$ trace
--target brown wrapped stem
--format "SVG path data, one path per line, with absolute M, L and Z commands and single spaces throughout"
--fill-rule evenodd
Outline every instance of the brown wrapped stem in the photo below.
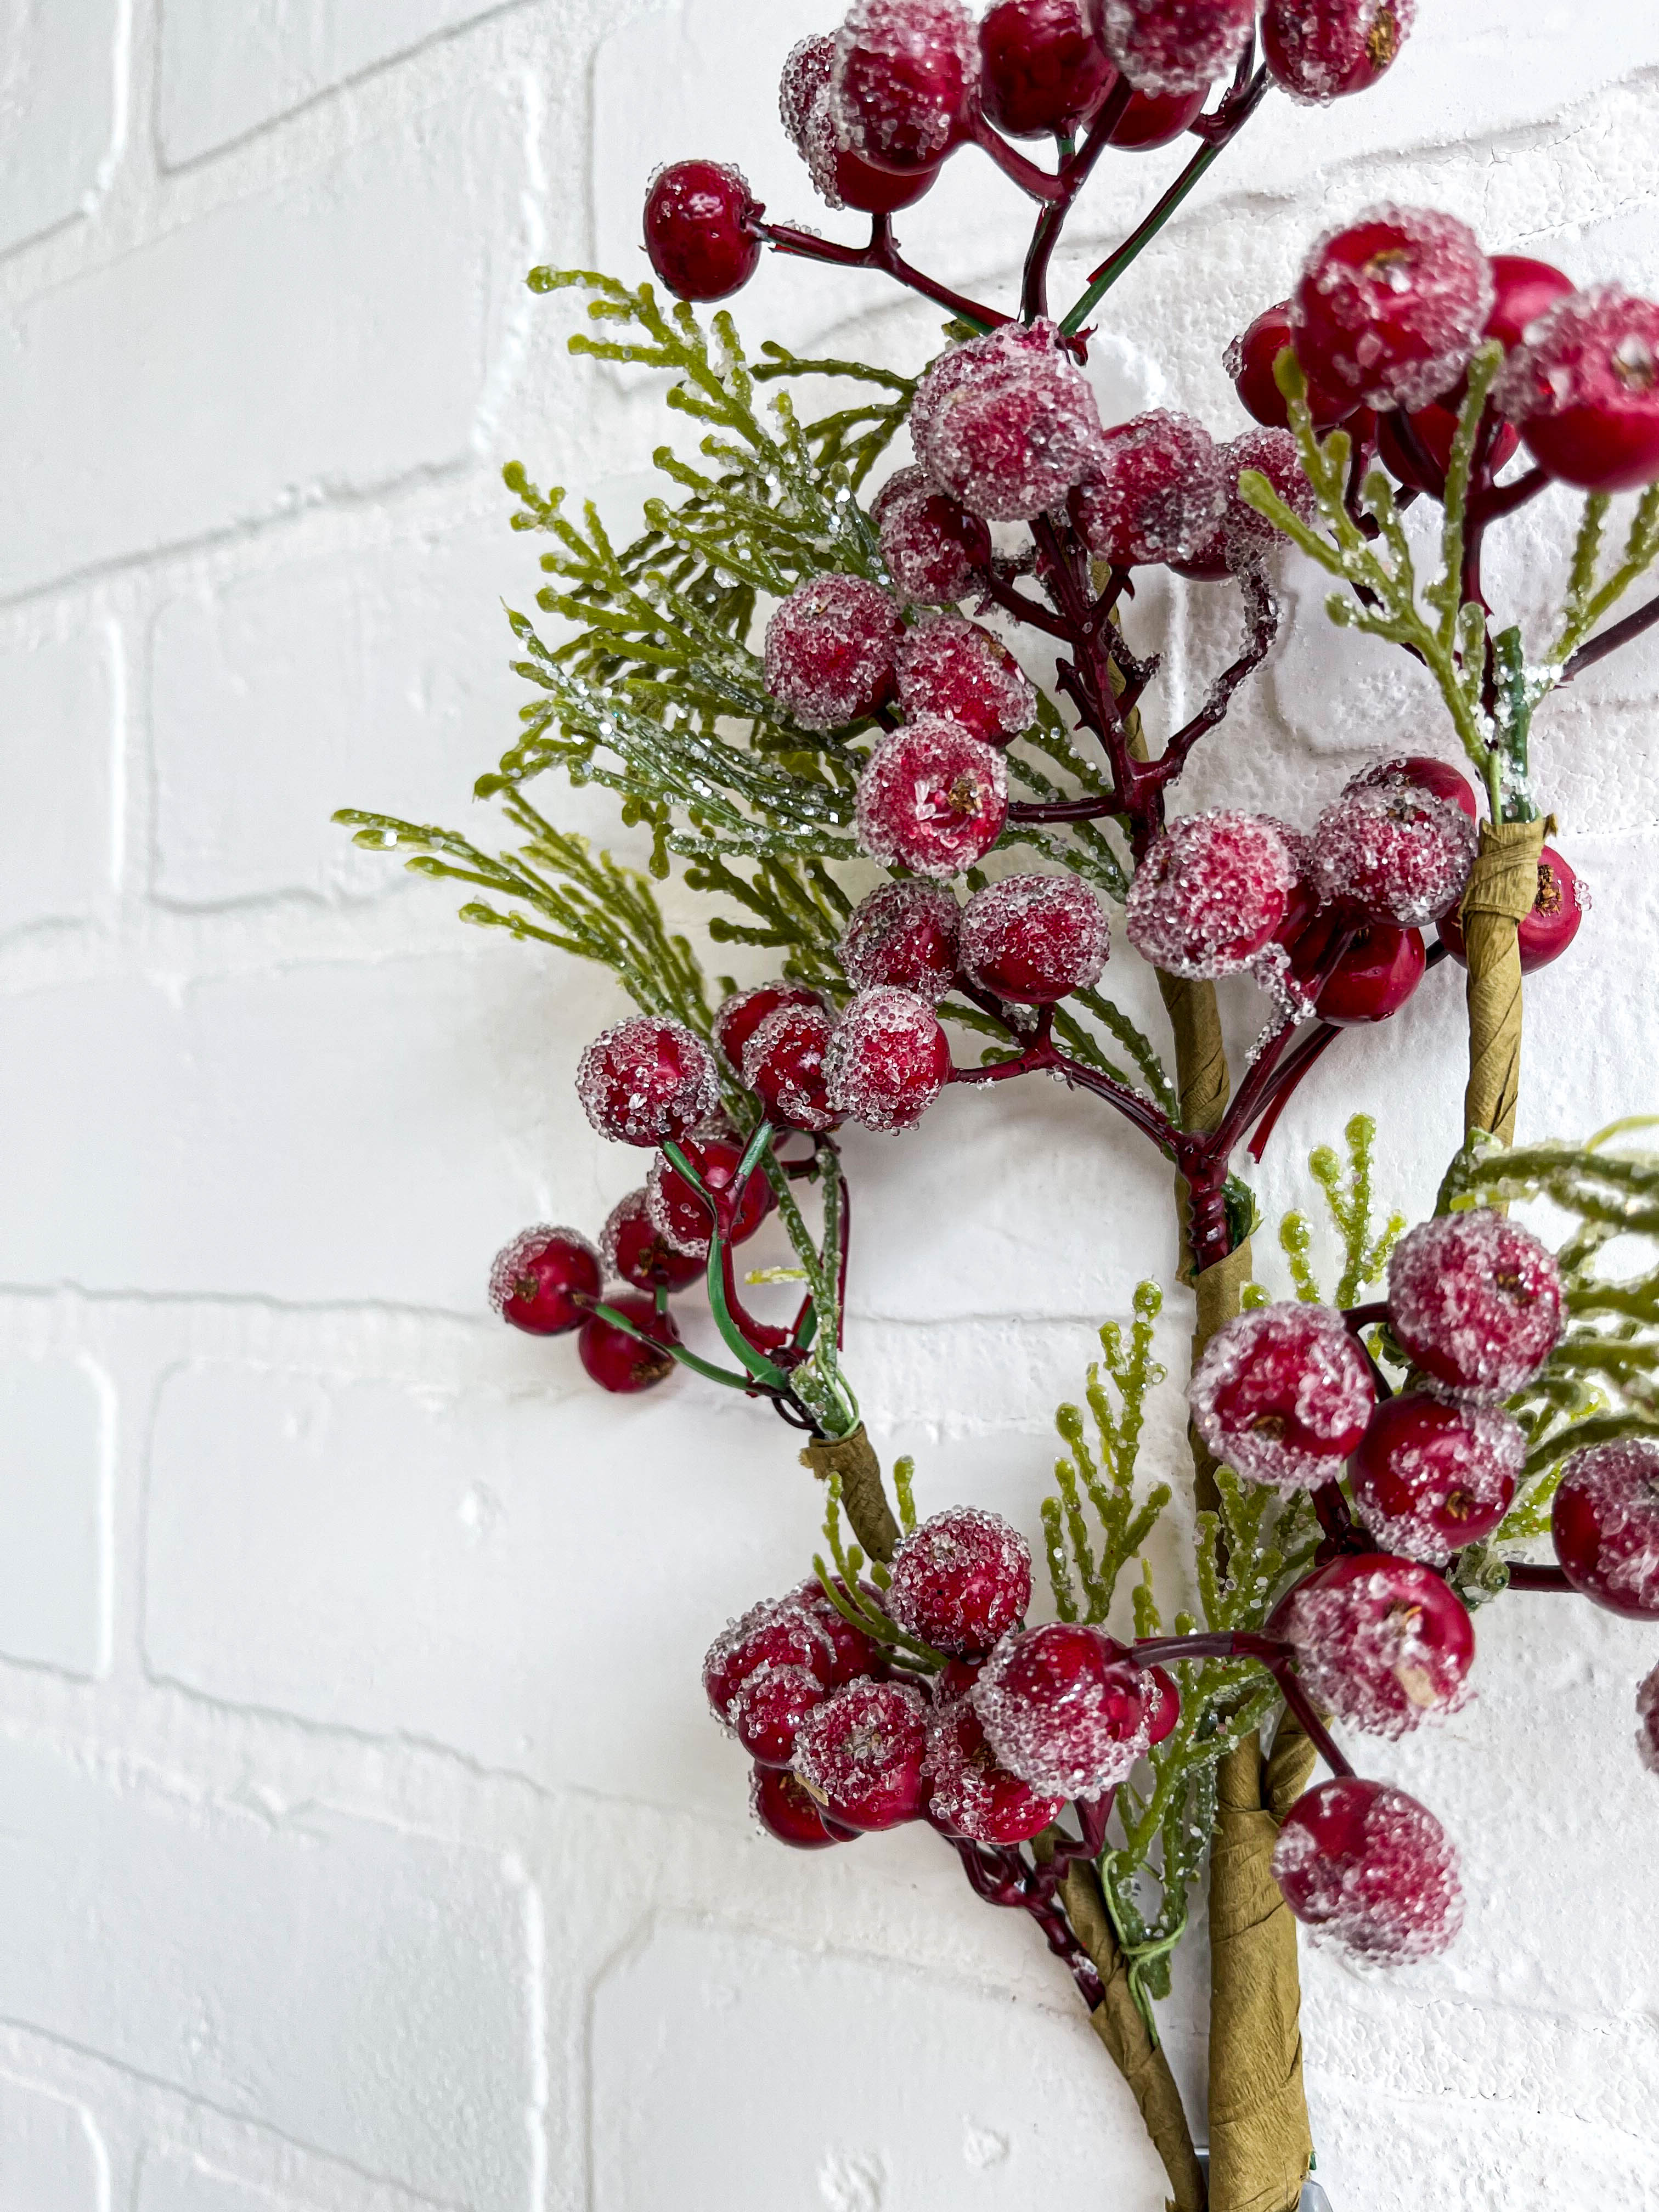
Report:
M 1253 1279 L 1251 1242 L 1247 1238 L 1224 1258 L 1205 1270 L 1195 1279 L 1196 1316 L 1192 1345 L 1192 1361 L 1194 1365 L 1214 1335 L 1240 1311 L 1243 1289 Z M 1217 1462 L 1194 1427 L 1189 1424 L 1188 1433 L 1194 1464 L 1194 1498 L 1200 1510 L 1218 1510 L 1220 1498 L 1214 1479 Z
M 1230 1097 L 1230 1077 L 1214 986 L 1210 981 L 1182 979 L 1158 970 L 1156 975 L 1175 1040 L 1182 1127 L 1188 1131 L 1209 1133 L 1219 1127 Z
M 1522 1019 L 1522 982 L 1517 940 L 1518 924 L 1531 912 L 1536 895 L 1539 859 L 1550 822 L 1524 823 L 1481 823 L 1480 848 L 1461 910 L 1468 965 L 1467 995 L 1469 1030 L 1469 1072 L 1464 1104 L 1464 1134 L 1484 1129 L 1508 1145 L 1513 1138 L 1520 1078 Z
M 801 1453 L 801 1463 L 826 1482 L 832 1474 L 840 1477 L 842 1504 L 858 1541 L 869 1559 L 884 1563 L 890 1560 L 901 1534 L 886 1498 L 880 1463 L 862 1425 L 843 1438 L 811 1440 Z

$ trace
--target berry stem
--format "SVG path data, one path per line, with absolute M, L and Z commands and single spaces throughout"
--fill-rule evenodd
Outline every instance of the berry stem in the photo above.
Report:
M 1060 173 L 1065 191 L 1042 211 L 1035 228 L 1023 276 L 1021 315 L 1028 323 L 1048 313 L 1048 275 L 1053 255 L 1075 199 L 1134 94 L 1128 79 L 1120 77 L 1091 128 L 1079 150 L 1063 160 Z
M 665 1345 L 650 1336 L 619 1310 L 601 1301 L 586 1304 L 586 1311 L 658 1352 L 668 1352 L 677 1363 L 711 1381 L 749 1393 L 757 1389 L 753 1376 L 726 1370 L 678 1344 Z
M 1048 172 L 1021 154 L 980 113 L 976 112 L 967 135 L 1021 191 L 1048 206 L 1057 206 L 1069 200 L 1064 171 Z
M 1530 1565 L 1514 1563 L 1508 1565 L 1509 1588 L 1518 1590 L 1553 1591 L 1571 1595 L 1576 1593 L 1574 1586 L 1560 1566 Z
M 1268 1663 L 1289 1708 L 1333 1775 L 1340 1778 L 1353 1778 L 1355 1770 L 1334 1741 L 1296 1674 L 1293 1662 L 1287 1657 Z
M 751 230 L 779 252 L 838 266 L 877 270 L 942 307 L 982 334 L 1012 319 L 945 287 L 905 261 L 897 250 L 888 215 L 872 216 L 871 240 L 864 248 L 842 246 L 793 226 L 754 221 Z
M 1090 2012 L 1103 2002 L 1106 1992 L 1097 1966 L 1078 1939 L 1063 1909 L 1054 1900 L 1052 1887 L 1045 1887 L 1025 1866 L 1018 1851 L 978 1845 L 965 1838 L 951 1838 L 971 1887 L 984 1901 L 1003 1907 L 1026 1910 L 1042 1929 L 1051 1950 L 1066 1963 Z
M 1566 661 L 1559 682 L 1567 684 L 1592 665 L 1626 645 L 1659 622 L 1659 597 L 1621 619 L 1597 636 L 1577 648 Z

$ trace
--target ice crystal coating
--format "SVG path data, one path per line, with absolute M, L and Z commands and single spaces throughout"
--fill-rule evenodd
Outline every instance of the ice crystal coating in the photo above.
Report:
M 830 1014 L 821 1006 L 781 1006 L 766 1016 L 744 1047 L 743 1067 L 745 1084 L 759 1097 L 769 1120 L 791 1128 L 824 1133 L 836 1126 L 837 1117 L 829 1101 L 823 1077 L 823 1060 L 832 1026 Z
M 1275 380 L 1273 369 L 1282 350 L 1293 345 L 1291 305 L 1287 300 L 1267 308 L 1227 343 L 1222 363 L 1247 411 L 1261 425 L 1281 429 L 1288 427 L 1288 405 Z M 1331 393 L 1310 380 L 1305 397 L 1316 428 L 1329 428 L 1353 410 L 1356 402 L 1352 392 Z
M 1475 826 L 1460 806 L 1429 795 L 1419 786 L 1381 784 L 1345 793 L 1320 816 L 1311 840 L 1310 879 L 1322 902 L 1342 901 L 1370 919 L 1412 928 L 1433 921 L 1462 899 L 1479 843 Z
M 1357 791 L 1405 786 L 1426 791 L 1430 795 L 1455 805 L 1474 821 L 1478 821 L 1479 803 L 1471 782 L 1458 769 L 1431 756 L 1390 755 L 1377 757 L 1351 778 L 1343 787 L 1344 797 Z
M 1272 1871 L 1295 1916 L 1312 1929 L 1328 1936 L 1357 1960 L 1377 1966 L 1409 1964 L 1440 1954 L 1453 1942 L 1462 1923 L 1463 1901 L 1455 1852 L 1437 1820 L 1422 1805 L 1395 1788 L 1358 1777 L 1324 1782 L 1297 1802 L 1285 1820 L 1272 1858 Z
M 664 1017 L 638 1016 L 605 1030 L 585 1048 L 578 1065 L 575 1090 L 591 1125 L 611 1140 L 650 1147 L 678 1137 L 712 1112 L 719 1101 L 719 1080 L 714 1060 L 708 1047 L 685 1024 Z
M 822 1007 L 823 1002 L 815 991 L 779 978 L 732 994 L 722 1000 L 714 1016 L 711 1030 L 715 1044 L 731 1068 L 741 1076 L 744 1050 L 751 1036 L 768 1016 L 781 1006 Z
M 1375 409 L 1398 406 L 1414 412 L 1450 389 L 1467 368 L 1494 298 L 1490 267 L 1472 232 L 1457 219 L 1436 211 L 1390 206 L 1375 209 L 1319 239 L 1307 258 L 1292 307 L 1297 357 L 1308 375 L 1329 390 L 1346 391 Z
M 1365 1355 L 1335 1310 L 1291 1300 L 1243 1311 L 1216 1333 L 1195 1366 L 1188 1389 L 1194 1425 L 1212 1453 L 1244 1478 L 1287 1490 L 1312 1489 L 1340 1477 L 1345 1460 L 1360 1441 L 1375 1406 L 1375 1386 Z
M 919 878 L 884 884 L 860 902 L 848 921 L 839 947 L 842 968 L 855 989 L 893 985 L 936 1005 L 946 995 L 957 973 L 961 908 L 947 887 Z
M 1525 1462 L 1526 1437 L 1518 1423 L 1500 1407 L 1480 1404 L 1453 1404 L 1422 1393 L 1398 1396 L 1378 1407 L 1349 1464 L 1358 1516 L 1379 1548 L 1442 1567 L 1464 1546 L 1489 1535 L 1499 1527 L 1511 1503 Z
M 1524 343 L 1510 355 L 1494 395 L 1504 413 L 1518 424 L 1534 458 L 1554 476 L 1589 491 L 1613 492 L 1640 487 L 1659 477 L 1659 303 L 1632 296 L 1615 286 L 1603 286 L 1563 299 L 1526 329 Z
M 648 1214 L 659 1236 L 677 1252 L 701 1261 L 708 1257 L 714 1224 L 709 1204 L 665 1158 L 660 1155 L 652 1162 L 646 1187 Z M 742 1160 L 743 1145 L 721 1133 L 688 1137 L 682 1148 L 689 1163 L 714 1194 L 731 1189 Z M 758 1230 L 773 1205 L 771 1189 L 763 1169 L 750 1170 L 729 1234 L 732 1243 L 744 1242 Z
M 940 614 L 927 617 L 908 633 L 896 657 L 900 705 L 910 723 L 929 715 L 953 721 L 987 744 L 1003 745 L 1030 726 L 1036 716 L 1036 690 L 1011 652 L 988 630 L 957 615 Z
M 875 1671 L 881 1659 L 881 1647 L 845 1617 L 832 1601 L 820 1582 L 814 1578 L 803 1583 L 786 1601 L 806 1612 L 830 1638 L 835 1654 L 832 1668 L 822 1675 L 828 1686 L 836 1687 Z M 843 1599 L 850 1597 L 846 1584 L 837 1578 L 833 1586 Z M 879 1596 L 866 1584 L 864 1595 Z
M 952 721 L 926 715 L 892 733 L 872 753 L 860 778 L 855 805 L 858 841 L 867 855 L 885 864 L 902 866 L 915 873 L 945 879 L 970 867 L 994 846 L 1007 818 L 1007 770 L 1001 754 Z
M 899 1626 L 940 1650 L 962 1656 L 987 1652 L 1024 1616 L 1031 1594 L 1031 1552 L 1019 1531 L 994 1512 L 957 1506 L 933 1516 L 902 1539 L 894 1553 L 886 1599 L 890 1613 Z
M 1097 111 L 1111 87 L 1114 71 L 1092 32 L 1085 0 L 994 0 L 980 23 L 983 110 L 996 128 L 1015 137 L 1070 133 Z
M 1060 349 L 1054 325 L 1041 320 L 1030 325 L 1005 325 L 944 356 L 921 380 L 908 422 L 917 459 L 936 481 L 974 514 L 989 520 L 1022 520 L 1061 503 L 1100 453 L 1101 428 L 1092 387 Z
M 811 1850 L 827 1848 L 848 1839 L 845 1832 L 836 1832 L 825 1824 L 816 1802 L 793 1771 L 756 1765 L 751 1774 L 750 1806 L 755 1820 L 764 1833 L 792 1848 Z
M 1078 484 L 1070 501 L 1073 519 L 1091 552 L 1121 567 L 1188 559 L 1208 539 L 1220 521 L 1227 499 L 1219 454 L 1208 433 L 1194 417 L 1158 409 L 1105 431 L 1097 462 Z
M 702 1685 L 712 1710 L 723 1724 L 732 1724 L 733 1702 L 743 1683 L 763 1668 L 806 1668 L 827 1686 L 836 1665 L 836 1651 L 823 1627 L 802 1607 L 789 1601 L 767 1600 L 757 1604 L 728 1625 L 712 1643 L 703 1662 Z
M 800 1665 L 766 1665 L 749 1674 L 738 1686 L 730 1702 L 730 1728 L 744 1750 L 761 1765 L 781 1767 L 789 1765 L 800 1723 L 827 1695 L 825 1685 L 812 1669 Z
M 1148 1747 L 1149 1701 L 1141 1674 L 1118 1657 L 1120 1647 L 1097 1628 L 1058 1621 L 1011 1635 L 997 1646 L 982 1668 L 969 1698 L 997 1760 L 1038 1790 L 1066 1797 L 1095 1796 L 1122 1782 Z
M 673 1291 L 699 1279 L 703 1269 L 697 1261 L 673 1250 L 660 1236 L 650 1217 L 647 1189 L 642 1185 L 619 1200 L 604 1224 L 599 1245 L 605 1275 L 643 1291 L 653 1291 L 659 1284 Z
M 905 169 L 936 163 L 951 149 L 968 118 L 979 82 L 979 49 L 973 21 L 959 0 L 856 0 L 835 38 L 831 91 L 842 143 L 878 165 Z
M 1066 1802 L 1062 1796 L 1042 1794 L 995 1760 L 977 1715 L 965 1701 L 957 1701 L 931 1717 L 923 1772 L 928 1796 L 928 1817 L 933 1823 L 951 1834 L 988 1844 L 1014 1845 L 1031 1840 L 1058 1817 Z
M 988 526 L 936 484 L 927 471 L 917 463 L 896 471 L 872 501 L 871 514 L 878 526 L 883 557 L 896 589 L 908 600 L 928 605 L 950 605 L 963 599 L 980 586 L 992 552 Z
M 1137 872 L 1126 903 L 1125 927 L 1131 942 L 1149 963 L 1170 973 L 1187 978 L 1212 978 L 1243 970 L 1272 942 L 1298 881 L 1297 861 L 1281 827 L 1268 817 L 1219 811 L 1182 818 L 1170 824 L 1148 851 Z
M 1156 95 L 1198 92 L 1233 69 L 1254 28 L 1255 0 L 1097 0 L 1097 16 L 1106 50 L 1121 71 L 1139 89 Z
M 1388 1553 L 1342 1555 L 1311 1576 L 1283 1600 L 1268 1623 L 1267 1633 L 1294 1645 L 1300 1675 L 1312 1696 L 1340 1720 L 1367 1732 L 1395 1739 L 1419 1725 L 1431 1713 L 1447 1714 L 1464 1702 L 1474 1650 L 1474 1627 L 1462 1601 L 1431 1568 Z
M 1659 1667 L 1656 1667 L 1638 1686 L 1636 1703 L 1638 1724 L 1636 1741 L 1639 1757 L 1649 1772 L 1659 1778 Z
M 1449 1388 L 1508 1397 L 1536 1373 L 1559 1343 L 1565 1322 L 1562 1287 L 1555 1257 L 1535 1235 L 1496 1211 L 1486 1208 L 1431 1218 L 1410 1231 L 1394 1249 L 1388 1269 L 1389 1324 L 1398 1341 L 1425 1374 Z
M 789 51 L 780 77 L 779 112 L 785 131 L 798 150 L 804 150 L 804 141 L 817 104 L 830 88 L 835 43 L 833 33 L 823 33 L 803 38 Z
M 538 1224 L 524 1230 L 495 1255 L 489 1281 L 489 1302 L 498 1316 L 529 1334 L 548 1335 L 563 1334 L 580 1327 L 586 1317 L 584 1301 L 598 1297 L 601 1286 L 600 1256 L 588 1239 L 574 1229 Z
M 925 1708 L 919 1694 L 907 1685 L 860 1680 L 837 1689 L 805 1717 L 796 1735 L 793 1769 L 828 1816 L 860 1832 L 880 1831 L 916 1817 L 923 1803 L 922 1764 L 927 1741 Z
M 874 987 L 856 994 L 832 1033 L 825 1063 L 828 1096 L 836 1112 L 878 1133 L 891 1133 L 912 1128 L 937 1098 L 951 1078 L 950 1043 L 929 1003 L 914 994 L 892 987 Z
M 1107 917 L 1096 894 L 1077 878 L 1029 873 L 1008 878 L 975 894 L 963 913 L 961 945 L 963 966 L 975 981 L 1000 999 L 1017 1004 L 1048 1005 L 1097 982 L 1110 950 Z
M 1265 58 L 1274 79 L 1299 100 L 1325 105 L 1340 96 L 1370 88 L 1391 65 L 1413 25 L 1416 0 L 1269 0 L 1261 21 Z
M 824 732 L 868 718 L 892 693 L 896 652 L 905 629 L 892 600 L 876 585 L 854 576 L 831 574 L 809 579 L 779 605 L 769 622 L 763 647 L 766 686 L 804 728 Z
M 1286 429 L 1261 428 L 1244 433 L 1219 449 L 1219 463 L 1226 497 L 1219 527 L 1231 557 L 1254 557 L 1280 542 L 1282 534 L 1272 521 L 1243 501 L 1238 489 L 1240 476 L 1248 469 L 1260 472 L 1291 511 L 1305 520 L 1312 520 L 1316 503 L 1312 488 L 1304 474 L 1293 434 Z
M 1558 1559 L 1574 1586 L 1602 1607 L 1632 1618 L 1659 1618 L 1659 1442 L 1649 1437 L 1632 1437 L 1586 1448 L 1567 1460 L 1553 1506 L 1552 1533 Z

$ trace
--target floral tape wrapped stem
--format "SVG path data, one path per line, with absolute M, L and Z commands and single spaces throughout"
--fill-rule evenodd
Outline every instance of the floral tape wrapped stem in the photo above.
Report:
M 862 1424 L 843 1438 L 814 1439 L 802 1451 L 801 1461 L 817 1478 L 827 1481 L 833 1474 L 840 1478 L 842 1505 L 860 1545 L 870 1559 L 884 1563 L 890 1560 L 901 1534 L 886 1498 L 880 1464 Z
M 1519 1087 L 1522 1020 L 1522 981 L 1517 937 L 1519 924 L 1530 914 L 1537 894 L 1539 860 L 1546 837 L 1555 823 L 1551 819 L 1480 825 L 1479 850 L 1460 913 L 1468 956 L 1467 994 L 1469 1029 L 1469 1072 L 1464 1105 L 1464 1133 L 1484 1129 L 1507 1145 L 1512 1143 Z

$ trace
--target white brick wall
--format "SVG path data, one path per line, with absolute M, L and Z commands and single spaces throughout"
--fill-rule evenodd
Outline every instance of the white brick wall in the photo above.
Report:
M 886 2212 L 1159 2200 L 1133 2114 L 1030 1931 L 975 1905 L 925 1834 L 798 1860 L 748 1833 L 743 1769 L 701 1713 L 696 1662 L 719 1620 L 804 1568 L 815 1515 L 786 1436 L 758 1410 L 682 1387 L 623 1407 L 583 1389 L 570 1350 L 509 1337 L 483 1310 L 488 1259 L 528 1218 L 599 1222 L 637 1164 L 594 1145 L 570 1097 L 574 1052 L 617 1006 L 604 979 L 457 927 L 450 898 L 356 854 L 326 819 L 343 802 L 487 826 L 467 798 L 517 706 L 499 601 L 534 593 L 534 550 L 506 530 L 499 463 L 602 492 L 623 527 L 661 422 L 641 382 L 565 360 L 573 307 L 521 290 L 532 258 L 596 259 L 634 276 L 642 173 L 692 149 L 737 156 L 779 210 L 814 211 L 771 121 L 775 60 L 834 1 L 0 0 L 0 2212 Z M 1474 1909 L 1451 1961 L 1377 1989 L 1320 1960 L 1309 1967 L 1310 2080 L 1322 2166 L 1338 2212 L 1659 2205 L 1654 1798 L 1627 1753 L 1634 1630 L 1518 1601 L 1482 1619 L 1484 1696 L 1449 1730 L 1388 1759 L 1460 1832 Z M 1323 220 L 1383 195 L 1434 198 L 1478 221 L 1487 240 L 1659 286 L 1659 13 L 1613 0 L 1424 0 L 1415 43 L 1378 93 L 1316 118 L 1275 103 L 1115 299 L 1097 356 L 1103 386 L 1233 416 L 1217 356 Z M 902 1148 L 861 1139 L 853 1370 L 887 1447 L 919 1452 L 923 1504 L 971 1495 L 1036 1526 L 1049 1414 L 1139 1273 L 1172 1273 L 1165 1182 L 1077 1101 L 1047 1093 L 951 1100 Z M 1529 1127 L 1579 1129 L 1659 1103 L 1646 981 L 1659 951 L 1659 643 L 1605 670 L 1554 707 L 1540 741 L 1550 795 L 1598 898 L 1578 954 L 1535 988 Z M 1334 652 L 1304 576 L 1300 623 L 1198 773 L 1201 786 L 1305 814 L 1368 744 L 1425 733 L 1407 665 Z M 1441 990 L 1307 1086 L 1260 1179 L 1269 1217 L 1301 1192 L 1297 1161 L 1358 1098 L 1382 1117 L 1382 1188 L 1420 1207 L 1457 1127 L 1457 1014 Z M 751 336 L 845 339 L 915 359 L 932 320 L 873 285 L 771 265 L 738 307 Z M 1006 191 L 967 157 L 906 234 L 962 281 L 1005 282 L 1019 228 Z M 1180 700 L 1226 649 L 1231 615 L 1149 592 Z M 1166 155 L 1103 168 L 1067 265 L 1110 239 L 1172 165 Z M 1165 2012 L 1176 2068 L 1201 2081 L 1201 1937 Z M 1547 592 L 1550 534 L 1529 524 L 1498 563 L 1525 605 Z M 547 793 L 562 821 L 602 823 L 593 796 Z M 1167 1402 L 1152 1449 L 1179 1449 Z

